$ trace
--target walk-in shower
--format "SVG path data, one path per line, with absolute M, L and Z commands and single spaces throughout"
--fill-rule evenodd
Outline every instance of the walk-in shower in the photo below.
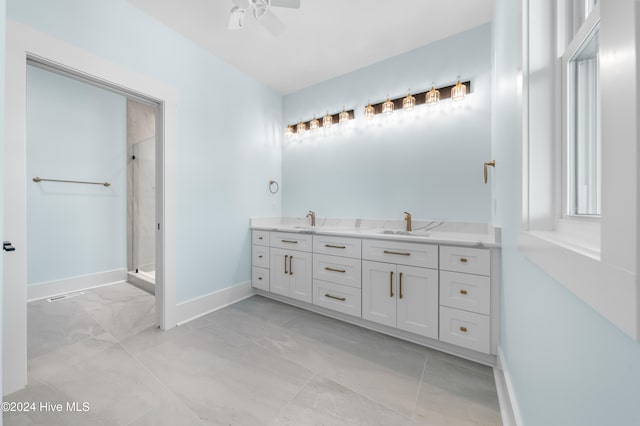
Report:
M 155 112 L 153 107 L 131 100 L 127 100 L 127 205 L 128 231 L 127 246 L 128 281 L 133 284 L 153 294 L 155 282 L 156 255 L 155 231 L 156 221 L 155 217 L 156 199 L 155 176 L 156 141 L 155 134 Z

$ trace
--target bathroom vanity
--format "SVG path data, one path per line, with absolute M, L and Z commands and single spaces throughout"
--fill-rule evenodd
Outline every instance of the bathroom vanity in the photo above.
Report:
M 415 231 L 404 231 L 402 221 L 333 221 L 327 220 L 312 228 L 301 219 L 275 218 L 252 219 L 252 284 L 258 294 L 400 338 L 489 365 L 494 365 L 499 333 L 499 230 L 484 224 L 416 222 Z

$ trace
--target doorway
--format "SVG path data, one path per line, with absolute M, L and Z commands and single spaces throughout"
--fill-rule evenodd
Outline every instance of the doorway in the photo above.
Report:
M 175 137 L 177 110 L 177 96 L 174 89 L 124 66 L 117 64 L 19 24 L 7 22 L 6 89 L 4 211 L 4 238 L 12 243 L 16 250 L 3 256 L 3 394 L 9 394 L 27 385 L 27 271 L 26 188 L 32 181 L 26 167 L 26 120 L 27 62 L 50 70 L 124 95 L 129 98 L 153 105 L 156 109 L 156 167 L 156 266 L 155 307 L 157 324 L 164 330 L 174 327 L 177 323 L 175 260 Z M 126 253 L 122 250 L 124 259 L 126 264 Z M 60 251 L 65 247 L 61 241 Z

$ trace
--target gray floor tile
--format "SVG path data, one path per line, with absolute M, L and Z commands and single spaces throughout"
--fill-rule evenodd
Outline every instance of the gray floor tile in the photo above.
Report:
M 471 425 L 494 426 L 501 425 L 500 413 L 495 385 L 493 377 L 477 371 L 477 364 L 467 361 L 467 366 L 463 366 L 464 363 L 453 363 L 438 357 L 430 357 L 427 361 L 423 379 L 417 401 L 415 413 L 415 420 L 429 424 L 435 420 L 444 425 Z
M 415 424 L 411 420 L 388 408 L 325 378 L 315 376 L 300 392 L 280 413 L 271 425 L 303 426 L 322 425 L 348 425 L 387 426 L 391 425 L 398 426 Z
M 87 413 L 5 413 L 4 425 L 207 425 L 342 425 L 361 424 L 402 425 L 407 424 L 440 425 L 500 425 L 499 411 L 492 373 L 490 368 L 264 298 L 254 297 L 166 332 L 154 326 L 154 297 L 126 283 L 86 291 L 86 295 L 52 303 L 42 301 L 29 303 L 29 387 L 9 396 L 14 401 L 90 401 L 91 411 Z

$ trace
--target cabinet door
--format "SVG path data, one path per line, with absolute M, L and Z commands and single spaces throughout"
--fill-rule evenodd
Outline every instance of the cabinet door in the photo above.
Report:
M 363 274 L 362 295 L 362 318 L 392 327 L 396 327 L 396 298 L 397 282 L 396 265 L 376 262 L 362 261 Z
M 438 339 L 439 299 L 438 270 L 419 268 L 399 265 L 397 268 L 398 280 L 397 311 L 397 328 L 431 338 Z
M 309 303 L 312 303 L 312 254 L 307 252 L 289 251 L 289 258 L 288 263 L 290 286 L 290 291 L 289 296 L 296 299 Z
M 285 296 L 289 296 L 290 292 L 289 265 L 289 253 L 287 250 L 279 249 L 271 249 L 270 254 L 270 290 L 271 292 Z

